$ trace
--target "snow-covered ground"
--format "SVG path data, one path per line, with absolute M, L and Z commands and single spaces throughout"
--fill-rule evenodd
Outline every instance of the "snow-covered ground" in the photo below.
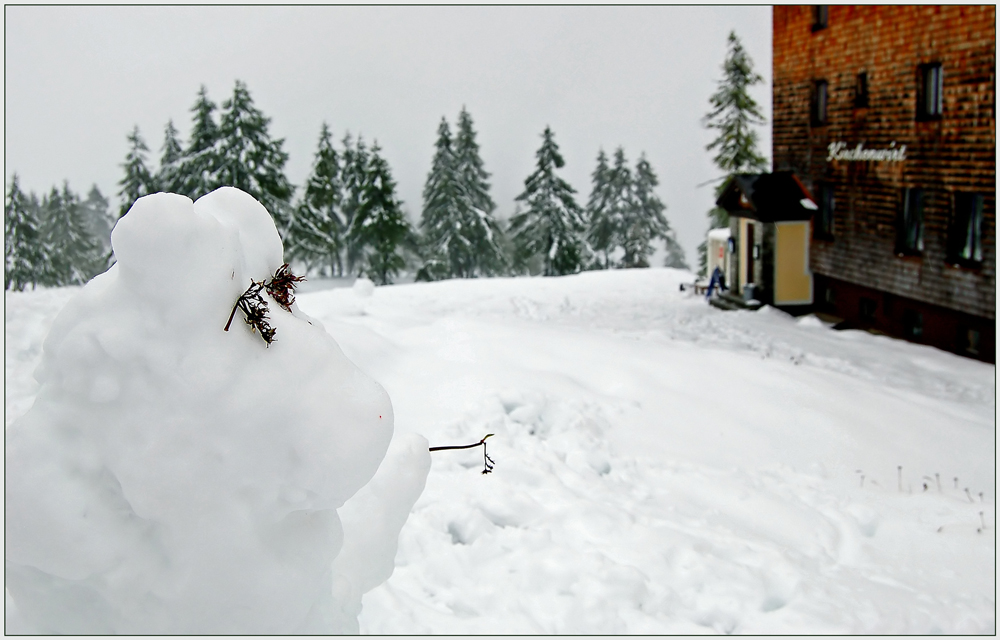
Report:
M 397 285 L 368 291 L 335 283 L 306 283 L 297 299 L 301 310 L 322 322 L 350 360 L 385 388 L 393 403 L 396 433 L 422 433 L 432 446 L 474 443 L 487 434 L 494 473 L 482 476 L 482 449 L 434 452 L 428 483 L 401 532 L 394 575 L 364 597 L 360 631 L 377 634 L 653 633 L 995 633 L 995 367 L 922 346 L 856 331 L 834 331 L 812 316 L 796 319 L 768 307 L 756 313 L 719 311 L 677 287 L 693 276 L 670 268 L 587 273 L 563 278 L 506 278 Z M 30 374 L 40 358 L 40 343 L 57 312 L 78 288 L 5 294 L 6 426 L 30 407 L 37 388 Z

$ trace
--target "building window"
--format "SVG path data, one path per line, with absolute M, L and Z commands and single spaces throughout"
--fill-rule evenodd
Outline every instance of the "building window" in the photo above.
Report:
M 814 125 L 826 125 L 828 116 L 828 85 L 826 80 L 819 80 L 814 83 L 813 93 L 812 110 L 812 119 Z
M 948 259 L 951 264 L 967 266 L 978 266 L 982 261 L 983 196 L 977 193 L 956 193 L 954 199 L 954 207 L 951 226 L 949 233 Z
M 857 75 L 855 90 L 855 107 L 863 108 L 869 106 L 868 81 L 867 72 L 862 72 Z
M 827 28 L 828 24 L 828 6 L 824 5 L 814 6 L 814 21 L 812 27 L 812 31 L 815 32 Z
M 922 189 L 910 188 L 905 188 L 903 194 L 903 201 L 897 227 L 897 243 L 896 252 L 900 255 L 919 255 L 924 249 L 923 237 L 923 208 L 924 194 Z
M 833 238 L 835 201 L 833 185 L 826 183 L 820 183 L 817 185 L 818 207 L 816 213 L 816 219 L 814 229 L 814 237 L 828 240 Z
M 877 304 L 876 300 L 866 297 L 861 297 L 859 300 L 859 316 L 862 323 L 869 324 L 874 323 Z
M 920 119 L 936 119 L 941 117 L 943 112 L 943 71 L 941 63 L 932 63 L 920 66 L 921 85 L 918 94 L 918 105 L 917 114 Z
M 967 328 L 962 328 L 959 335 L 960 349 L 963 351 L 973 355 L 978 355 L 980 350 L 980 333 L 978 330 Z
M 911 309 L 906 309 L 903 314 L 903 323 L 905 336 L 912 339 L 918 339 L 922 336 L 923 326 L 923 321 L 922 314 Z

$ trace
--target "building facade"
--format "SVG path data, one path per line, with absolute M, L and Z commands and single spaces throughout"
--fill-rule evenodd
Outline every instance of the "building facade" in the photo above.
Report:
M 995 183 L 995 6 L 777 6 L 773 8 L 773 170 L 791 170 L 809 190 L 816 205 L 809 256 L 816 308 L 842 319 L 847 326 L 872 329 L 995 363 Z

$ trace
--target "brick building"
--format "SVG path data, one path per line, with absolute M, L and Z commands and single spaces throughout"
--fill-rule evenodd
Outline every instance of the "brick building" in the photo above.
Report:
M 830 6 L 774 6 L 773 11 L 773 170 L 793 172 L 810 193 L 819 210 L 814 211 L 809 256 L 816 309 L 843 319 L 845 325 L 873 329 L 995 363 L 995 160 L 995 6 Z

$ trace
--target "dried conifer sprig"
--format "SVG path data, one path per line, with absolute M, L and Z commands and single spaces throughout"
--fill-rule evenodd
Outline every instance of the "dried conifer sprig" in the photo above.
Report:
M 494 462 L 492 458 L 488 456 L 486 448 L 486 439 L 494 435 L 495 434 L 487 434 L 483 439 L 476 443 L 465 445 L 455 445 L 435 447 L 428 448 L 430 452 L 445 450 L 465 449 L 474 448 L 479 446 L 483 446 L 484 462 L 484 469 L 481 474 L 486 474 L 491 473 L 494 467 Z
M 289 264 L 284 263 L 269 281 L 251 281 L 251 285 L 238 299 L 232 311 L 224 330 L 229 330 L 237 309 L 242 310 L 245 316 L 245 321 L 251 328 L 252 332 L 258 331 L 268 346 L 273 342 L 276 330 L 268 324 L 268 304 L 261 294 L 264 289 L 285 311 L 290 311 L 290 307 L 294 302 L 294 290 L 296 283 L 304 281 L 305 277 L 292 275 Z
M 271 280 L 266 285 L 267 292 L 279 305 L 287 311 L 290 311 L 290 307 L 294 302 L 294 290 L 298 282 L 306 280 L 303 276 L 297 276 L 292 273 L 289 264 L 285 263 L 277 270 Z
M 252 331 L 259 331 L 261 336 L 268 345 L 274 340 L 275 329 L 269 325 L 267 316 L 268 306 L 260 292 L 266 287 L 263 281 L 259 282 L 251 281 L 251 286 L 238 298 L 224 330 L 229 330 L 237 309 L 243 311 L 246 323 L 250 326 Z

